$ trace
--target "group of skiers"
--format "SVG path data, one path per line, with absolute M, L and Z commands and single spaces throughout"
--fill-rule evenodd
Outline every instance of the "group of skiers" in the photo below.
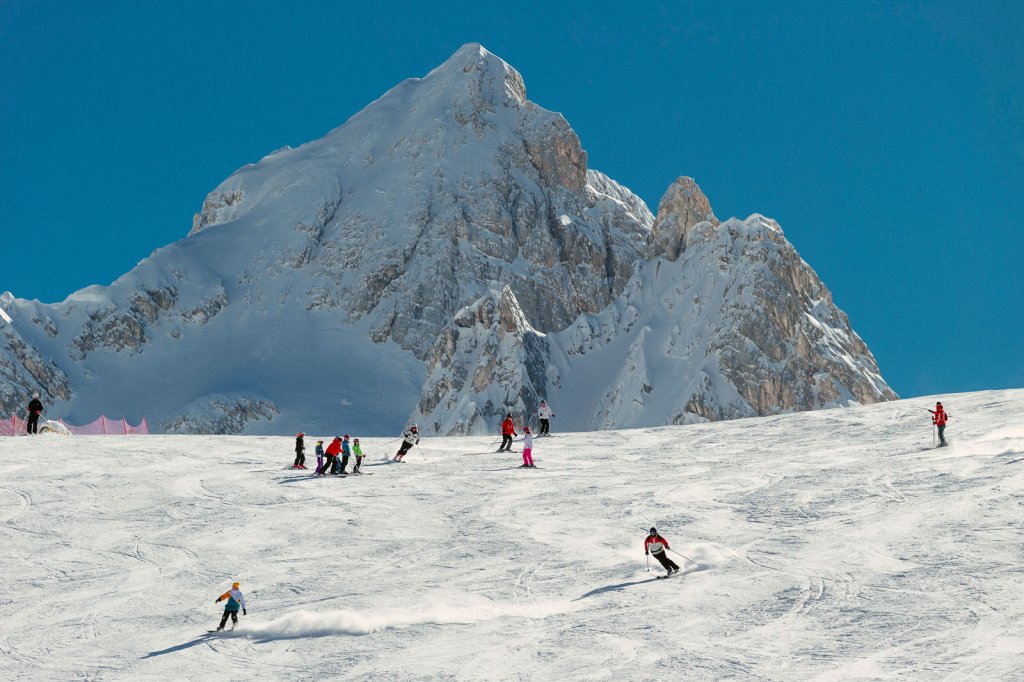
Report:
M 336 436 L 325 450 L 323 446 L 323 440 L 317 440 L 315 447 L 315 452 L 317 459 L 316 476 L 331 475 L 345 475 L 360 474 L 364 454 L 361 447 L 359 438 L 352 438 L 350 443 L 350 434 L 342 436 Z M 304 432 L 299 432 L 296 438 L 295 448 L 296 456 L 292 468 L 299 469 L 309 469 L 305 464 L 305 455 Z M 355 457 L 354 465 L 351 471 L 347 470 L 351 456 Z

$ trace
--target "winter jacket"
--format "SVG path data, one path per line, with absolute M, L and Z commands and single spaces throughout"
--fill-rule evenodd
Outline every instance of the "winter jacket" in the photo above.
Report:
M 403 434 L 404 441 L 410 444 L 418 444 L 420 440 L 419 436 L 418 431 L 412 431 L 411 429 L 407 429 Z
M 669 543 L 659 534 L 652 536 L 648 536 L 645 540 L 644 546 L 645 548 L 645 552 L 663 553 L 667 549 L 669 549 Z
M 546 404 L 539 405 L 538 414 L 539 419 L 549 419 L 554 416 L 550 406 Z
M 241 609 L 245 609 L 246 607 L 244 597 L 240 590 L 232 588 L 217 599 L 218 603 L 219 602 L 227 598 L 228 602 L 225 606 L 225 611 L 232 612 L 237 612 Z
M 336 455 L 340 454 L 342 448 L 341 439 L 336 437 L 328 446 L 326 450 L 326 455 Z
M 341 446 L 341 452 L 343 456 L 348 456 L 351 454 L 350 443 L 348 439 L 342 441 Z
M 324 454 L 324 450 L 322 446 L 318 444 L 318 445 L 315 446 L 315 453 L 318 457 L 322 457 Z
M 944 409 L 941 405 L 936 407 L 938 408 L 933 412 L 933 424 L 941 426 L 946 424 L 949 416 L 945 413 Z
M 523 447 L 525 449 L 532 449 L 532 440 L 533 438 L 531 433 L 527 433 L 523 435 L 524 440 Z
M 353 444 L 352 449 L 353 454 L 357 457 L 363 457 L 363 453 L 360 444 Z
M 503 422 L 501 427 L 503 435 L 518 435 L 515 430 L 514 424 L 512 418 L 506 418 Z
M 28 409 L 29 413 L 33 414 L 37 414 L 43 411 L 43 406 L 40 400 L 36 398 L 33 398 L 28 405 Z
M 296 453 L 300 453 L 304 451 L 304 438 L 300 436 L 296 438 L 295 451 Z

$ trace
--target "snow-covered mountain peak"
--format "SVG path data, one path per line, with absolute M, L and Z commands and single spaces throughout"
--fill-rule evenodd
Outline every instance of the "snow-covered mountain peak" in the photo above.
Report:
M 506 412 L 532 415 L 541 396 L 559 403 L 561 426 L 582 429 L 679 423 L 882 400 L 892 397 L 868 351 L 774 222 L 760 216 L 718 223 L 707 198 L 691 178 L 680 177 L 663 197 L 656 220 L 639 196 L 587 165 L 587 155 L 565 118 L 528 101 L 522 79 L 511 65 L 471 42 L 425 76 L 402 81 L 324 137 L 295 148 L 284 147 L 235 172 L 208 195 L 187 238 L 158 250 L 108 287 L 91 286 L 52 306 L 15 298 L 9 310 L 17 325 L 0 330 L 0 403 L 8 413 L 22 408 L 31 389 L 42 389 L 56 413 L 73 421 L 90 421 L 101 411 L 149 421 L 167 431 L 277 433 L 345 424 L 365 433 L 388 433 L 412 415 L 428 433 L 487 433 Z
M 719 222 L 712 211 L 709 200 L 699 187 L 693 178 L 684 176 L 678 178 L 668 189 L 660 201 L 657 216 L 652 229 L 650 258 L 663 257 L 674 261 L 686 247 L 686 233 L 696 225 L 706 221 L 716 226 Z
M 526 88 L 521 74 L 504 60 L 490 52 L 479 43 L 468 43 L 460 48 L 443 63 L 428 73 L 423 82 L 438 82 L 456 84 L 466 83 L 475 85 L 483 99 L 477 100 L 481 103 L 487 102 L 493 105 L 501 104 L 505 102 L 521 104 L 526 104 Z

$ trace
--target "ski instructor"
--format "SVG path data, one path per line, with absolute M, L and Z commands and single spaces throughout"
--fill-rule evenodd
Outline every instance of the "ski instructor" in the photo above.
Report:
M 666 539 L 659 535 L 656 528 L 652 527 L 644 543 L 645 551 L 645 555 L 652 554 L 662 565 L 667 571 L 667 577 L 679 571 L 679 566 L 667 556 L 665 550 L 669 549 L 669 545 Z
M 237 625 L 238 619 L 238 612 L 240 608 L 243 614 L 247 616 L 244 596 L 239 589 L 240 583 L 235 581 L 230 589 L 215 600 L 215 604 L 227 599 L 224 612 L 217 631 L 222 631 L 230 615 L 232 621 L 232 630 Z

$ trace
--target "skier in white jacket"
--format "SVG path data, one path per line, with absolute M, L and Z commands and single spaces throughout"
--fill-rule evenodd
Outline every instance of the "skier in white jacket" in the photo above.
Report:
M 540 403 L 538 410 L 538 415 L 540 426 L 538 437 L 551 435 L 549 433 L 549 421 L 554 415 L 551 409 L 544 399 Z

